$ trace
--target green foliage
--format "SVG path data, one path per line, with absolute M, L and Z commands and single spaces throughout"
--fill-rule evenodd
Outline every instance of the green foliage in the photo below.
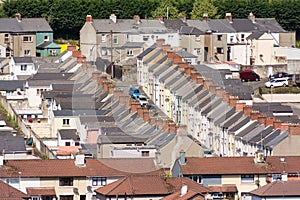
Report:
M 0 7 L 0 17 L 14 17 L 15 13 L 20 13 L 25 18 L 32 18 L 43 17 L 48 21 L 54 32 L 54 38 L 75 39 L 79 40 L 79 32 L 85 22 L 85 18 L 87 14 L 92 15 L 94 19 L 108 19 L 113 12 L 120 19 L 131 19 L 135 15 L 140 15 L 141 19 L 150 18 L 156 18 L 160 16 L 167 18 L 167 9 L 169 19 L 179 18 L 183 13 L 188 18 L 201 19 L 204 13 L 207 13 L 211 19 L 218 18 L 224 18 L 226 13 L 231 13 L 234 18 L 246 18 L 251 11 L 257 18 L 275 18 L 284 29 L 290 31 L 297 31 L 298 40 L 300 40 L 300 10 L 295 8 L 300 8 L 300 0 L 210 0 L 137 0 L 133 1 L 115 0 L 60 0 L 10 0 L 4 2 Z
M 156 9 L 156 10 L 151 13 L 152 14 L 152 18 L 156 18 L 161 17 L 166 18 L 175 19 L 179 17 L 179 13 L 178 9 L 174 6 L 170 0 L 163 0 Z
M 202 19 L 204 14 L 208 14 L 209 18 L 218 18 L 217 14 L 218 12 L 218 8 L 214 6 L 211 2 L 213 1 L 211 0 L 195 0 L 193 5 L 193 9 L 191 13 L 191 18 L 194 19 Z
M 14 120 L 12 116 L 10 115 L 8 115 L 6 120 L 9 122 L 13 122 Z

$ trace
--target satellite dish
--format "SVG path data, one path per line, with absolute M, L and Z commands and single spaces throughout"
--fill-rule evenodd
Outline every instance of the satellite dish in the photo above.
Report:
M 92 191 L 92 187 L 91 186 L 87 186 L 87 191 L 90 193 L 94 192 Z

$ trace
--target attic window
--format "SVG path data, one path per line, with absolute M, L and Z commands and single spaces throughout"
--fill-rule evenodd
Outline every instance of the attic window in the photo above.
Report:
M 247 174 L 245 175 L 241 175 L 241 183 L 254 183 L 254 175 L 252 174 Z
M 44 41 L 49 41 L 49 36 L 47 35 L 44 36 Z

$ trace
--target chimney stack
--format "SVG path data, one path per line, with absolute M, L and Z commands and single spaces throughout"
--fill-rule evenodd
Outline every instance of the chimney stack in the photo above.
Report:
M 117 18 L 115 14 L 111 14 L 110 16 L 110 20 L 114 23 L 118 22 L 117 21 Z
M 235 108 L 236 106 L 236 111 L 243 111 L 243 109 L 246 105 L 246 103 L 244 102 L 236 102 Z
M 92 16 L 93 15 L 87 15 L 86 18 L 86 22 L 92 22 L 93 21 Z
M 289 127 L 289 134 L 292 135 L 300 135 L 300 124 L 290 124 Z
M 281 127 L 281 123 L 283 123 L 279 120 L 275 120 L 273 123 L 274 130 L 275 129 L 280 129 Z
M 165 43 L 165 39 L 157 39 L 156 42 L 156 47 L 161 48 L 162 48 L 162 47 L 164 44 Z
M 135 24 L 139 24 L 140 22 L 140 16 L 138 15 L 134 15 L 134 22 Z
M 231 107 L 235 107 L 236 104 L 239 100 L 238 96 L 230 96 L 229 99 L 229 104 Z
M 207 13 L 204 13 L 203 16 L 203 21 L 209 21 L 209 17 Z
M 250 119 L 253 120 L 258 120 L 258 117 L 261 116 L 260 112 L 256 110 L 252 110 L 250 114 Z
M 226 19 L 230 22 L 228 23 L 232 23 L 232 17 L 231 13 L 226 13 L 225 19 Z
M 243 109 L 243 111 L 244 115 L 245 115 L 250 117 L 250 115 L 252 111 L 253 107 L 250 105 L 245 105 Z

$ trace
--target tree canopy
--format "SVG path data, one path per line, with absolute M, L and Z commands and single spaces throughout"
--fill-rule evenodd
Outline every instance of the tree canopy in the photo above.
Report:
M 226 13 L 230 12 L 234 18 L 246 18 L 251 11 L 257 18 L 275 18 L 286 31 L 297 31 L 298 35 L 297 39 L 300 39 L 300 10 L 295 8 L 300 8 L 300 0 L 210 0 L 137 0 L 133 1 L 115 0 L 25 0 L 11 0 L 4 2 L 0 8 L 0 17 L 13 17 L 16 13 L 20 13 L 25 18 L 43 17 L 47 19 L 54 32 L 54 38 L 75 39 L 79 39 L 79 32 L 85 21 L 86 15 L 90 14 L 95 19 L 100 19 L 109 18 L 110 14 L 114 13 L 119 18 L 127 19 L 131 18 L 135 15 L 140 15 L 141 18 L 150 18 L 154 19 L 160 16 L 171 19 L 178 18 L 184 14 L 187 19 L 201 19 L 204 13 L 208 14 L 209 18 L 224 18 Z

